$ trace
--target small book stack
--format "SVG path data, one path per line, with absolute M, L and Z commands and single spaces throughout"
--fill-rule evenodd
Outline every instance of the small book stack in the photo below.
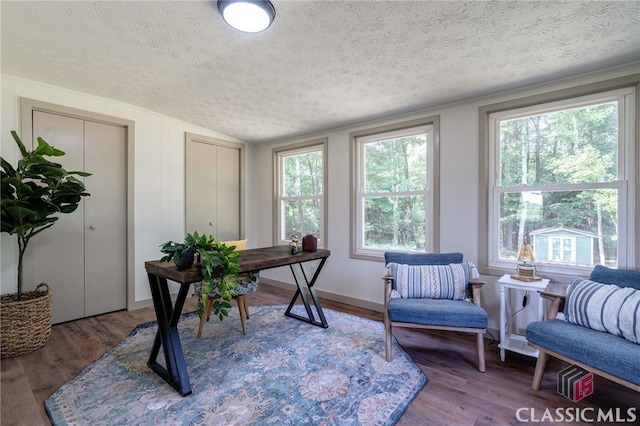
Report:
M 517 280 L 525 282 L 533 282 L 540 281 L 543 279 L 540 277 L 531 277 L 516 275 L 510 275 L 511 278 Z

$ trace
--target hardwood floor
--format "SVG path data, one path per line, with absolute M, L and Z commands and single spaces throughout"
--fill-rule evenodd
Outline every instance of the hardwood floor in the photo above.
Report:
M 518 424 L 517 411 L 521 414 L 520 419 L 543 424 L 553 424 L 551 416 L 557 420 L 556 409 L 561 408 L 565 414 L 575 413 L 579 408 L 589 420 L 596 416 L 599 408 L 606 411 L 618 409 L 622 419 L 626 419 L 630 409 L 640 421 L 640 394 L 596 376 L 593 394 L 576 404 L 556 393 L 556 373 L 566 367 L 565 363 L 555 360 L 549 361 L 540 392 L 530 389 L 536 359 L 508 352 L 504 363 L 500 362 L 497 341 L 486 339 L 487 373 L 477 371 L 475 336 L 456 333 L 395 329 L 394 334 L 402 346 L 427 375 L 429 381 L 404 414 L 397 424 L 406 426 L 427 425 L 497 425 Z M 132 311 L 121 311 L 53 326 L 50 340 L 45 347 L 30 354 L 1 361 L 1 425 L 50 425 L 43 403 L 52 393 L 128 335 L 136 325 L 156 319 L 152 307 Z M 288 303 L 293 292 L 268 285 L 261 285 L 260 290 L 248 296 L 249 305 Z M 381 321 L 382 313 L 324 300 L 322 306 Z M 195 310 L 195 298 L 189 298 L 183 312 Z M 380 350 L 384 351 L 384 335 L 380 335 Z M 545 418 L 545 410 L 551 411 Z

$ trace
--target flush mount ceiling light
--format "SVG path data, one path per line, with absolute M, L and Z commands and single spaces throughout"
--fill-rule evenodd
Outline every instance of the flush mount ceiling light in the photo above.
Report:
M 275 17 L 275 9 L 269 0 L 220 0 L 216 3 L 220 13 L 227 24 L 236 29 L 243 32 L 254 33 L 266 30 L 271 24 Z

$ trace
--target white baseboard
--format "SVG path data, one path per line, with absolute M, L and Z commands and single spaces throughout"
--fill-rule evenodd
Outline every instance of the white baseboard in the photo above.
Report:
M 383 304 L 368 301 L 324 291 L 316 289 L 316 292 L 318 296 L 325 299 L 379 312 L 383 312 Z M 293 291 L 296 289 L 296 285 L 280 281 L 262 277 L 260 277 L 260 282 L 268 285 Z M 151 298 L 137 301 L 131 306 L 129 306 L 127 310 L 135 310 L 148 307 L 153 306 L 153 302 Z M 177 296 L 177 292 L 170 295 L 173 301 Z
M 354 306 L 379 312 L 383 312 L 383 304 L 363 300 L 317 289 L 315 289 L 317 295 L 321 298 Z M 297 285 L 284 282 L 267 278 L 260 277 L 260 282 L 277 287 L 295 291 Z
M 485 339 L 490 339 L 496 342 L 497 343 L 499 343 L 500 337 L 500 332 L 498 329 L 488 328 L 487 327 L 487 331 L 484 335 Z
M 147 298 L 149 299 L 138 300 L 140 301 L 135 301 L 132 305 L 127 308 L 128 311 L 140 309 L 153 306 L 153 302 L 151 298 Z M 177 296 L 177 292 L 175 295 L 171 295 L 173 300 Z
M 367 301 L 347 296 L 337 294 L 316 289 L 316 292 L 318 296 L 325 299 L 379 312 L 383 312 L 383 304 Z M 260 282 L 268 285 L 293 291 L 295 291 L 296 287 L 295 284 L 288 283 L 267 278 L 261 277 Z M 127 310 L 134 310 L 154 306 L 151 298 L 135 302 L 134 306 L 130 306 Z M 496 329 L 488 328 L 484 338 L 499 342 L 500 331 Z M 177 295 L 177 293 L 171 295 L 173 300 Z

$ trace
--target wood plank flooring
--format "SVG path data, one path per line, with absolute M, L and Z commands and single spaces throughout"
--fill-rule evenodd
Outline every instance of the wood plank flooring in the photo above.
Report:
M 395 329 L 394 334 L 402 346 L 427 375 L 429 382 L 416 398 L 397 424 L 401 426 L 444 425 L 510 425 L 519 424 L 516 413 L 520 408 L 521 420 L 537 420 L 536 424 L 554 424 L 549 417 L 543 418 L 546 409 L 554 416 L 556 408 L 582 410 L 588 418 L 593 418 L 599 410 L 617 409 L 625 419 L 629 410 L 633 410 L 640 423 L 640 394 L 596 376 L 593 394 L 576 404 L 556 393 L 556 373 L 568 365 L 556 360 L 549 360 L 540 392 L 530 389 L 536 359 L 508 352 L 504 363 L 500 362 L 497 341 L 486 338 L 487 373 L 478 372 L 474 336 L 457 333 Z M 43 403 L 52 393 L 128 335 L 136 325 L 156 319 L 152 307 L 132 311 L 122 311 L 52 326 L 51 338 L 45 347 L 30 354 L 1 361 L 1 407 L 0 422 L 1 426 L 20 425 L 50 425 Z M 248 296 L 249 305 L 288 303 L 294 292 L 263 284 L 258 291 Z M 352 306 L 324 300 L 323 307 L 382 321 L 382 314 Z M 189 298 L 183 312 L 195 310 L 196 298 Z M 384 335 L 380 335 L 380 350 L 384 351 Z

